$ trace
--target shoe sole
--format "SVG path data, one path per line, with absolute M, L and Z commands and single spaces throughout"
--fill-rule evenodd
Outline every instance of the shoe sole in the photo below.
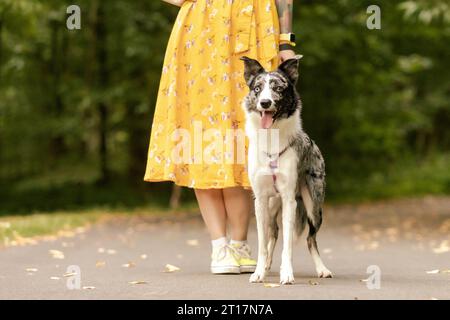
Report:
M 240 267 L 234 266 L 221 266 L 219 267 L 211 267 L 211 273 L 216 274 L 241 274 Z
M 243 273 L 251 273 L 255 272 L 256 268 L 256 266 L 248 265 L 250 266 L 242 266 L 241 264 L 240 268 L 240 272 Z

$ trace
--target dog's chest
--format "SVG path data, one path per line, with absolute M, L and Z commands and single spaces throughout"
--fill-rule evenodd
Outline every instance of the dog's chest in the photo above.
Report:
M 256 159 L 249 163 L 250 178 L 252 182 L 252 186 L 255 190 L 270 196 L 282 193 L 286 190 L 295 190 L 295 186 L 297 185 L 297 176 L 298 178 L 297 169 L 298 159 L 292 150 L 288 150 L 286 153 L 279 157 L 269 157 L 265 155 L 260 155 L 260 159 Z

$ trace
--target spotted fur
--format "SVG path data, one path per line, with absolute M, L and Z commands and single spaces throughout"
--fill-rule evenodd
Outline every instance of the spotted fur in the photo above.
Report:
M 299 237 L 307 223 L 309 227 L 309 234 L 307 238 L 308 247 L 315 263 L 318 277 L 332 277 L 331 273 L 324 265 L 319 255 L 316 238 L 322 222 L 323 205 L 325 196 L 325 162 L 318 147 L 303 130 L 301 119 L 302 104 L 296 86 L 299 75 L 298 71 L 299 57 L 285 61 L 275 72 L 268 72 L 255 60 L 244 57 L 245 69 L 244 75 L 250 90 L 244 102 L 244 109 L 246 113 L 246 132 L 250 140 L 249 151 L 249 176 L 255 198 L 255 204 L 258 232 L 258 263 L 255 273 L 250 277 L 250 282 L 262 282 L 271 265 L 274 246 L 278 236 L 277 216 L 281 213 L 283 225 L 283 245 L 282 264 L 280 270 L 280 283 L 287 284 L 294 282 L 292 263 L 292 233 L 296 232 Z M 264 111 L 270 111 L 273 116 L 273 124 L 269 130 L 279 129 L 279 148 L 274 155 L 268 150 L 262 150 L 258 142 L 258 133 L 261 128 L 260 121 Z M 276 169 L 271 168 L 272 155 L 279 157 Z

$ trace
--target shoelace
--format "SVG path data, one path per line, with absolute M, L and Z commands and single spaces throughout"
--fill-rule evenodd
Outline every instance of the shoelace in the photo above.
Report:
M 231 249 L 229 245 L 223 245 L 217 249 L 217 259 L 220 260 L 224 259 L 227 255 L 228 251 Z
M 251 255 L 249 246 L 246 244 L 244 244 L 240 246 L 231 246 L 232 250 L 238 255 L 241 257 L 247 258 L 251 258 Z

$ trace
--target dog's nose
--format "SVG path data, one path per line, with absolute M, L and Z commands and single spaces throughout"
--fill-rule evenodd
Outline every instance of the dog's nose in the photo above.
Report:
M 260 104 L 262 108 L 267 109 L 272 105 L 272 101 L 268 99 L 264 99 L 260 101 Z

